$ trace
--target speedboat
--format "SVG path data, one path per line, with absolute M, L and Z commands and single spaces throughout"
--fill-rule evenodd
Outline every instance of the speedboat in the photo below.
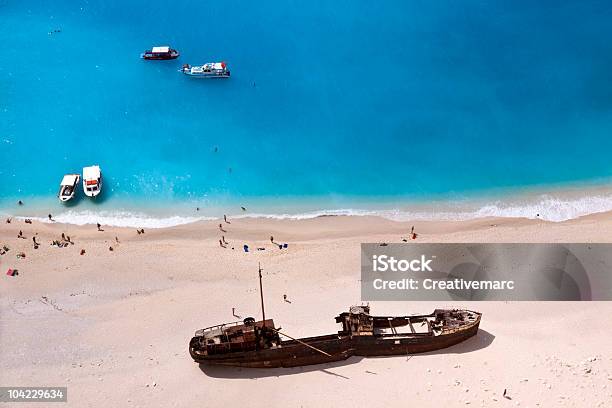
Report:
M 146 51 L 142 54 L 141 53 L 141 58 L 147 60 L 169 60 L 178 58 L 180 54 L 177 50 L 173 49 L 168 46 L 156 46 L 151 49 Z
M 76 192 L 76 188 L 78 184 L 80 179 L 80 175 L 76 174 L 66 174 L 61 181 L 60 188 L 58 193 L 58 197 L 61 202 L 66 202 L 72 199 Z
M 230 70 L 225 62 L 212 62 L 197 66 L 192 66 L 188 64 L 184 64 L 181 70 L 182 73 L 189 76 L 201 78 L 226 78 L 230 77 Z
M 98 196 L 101 190 L 102 184 L 102 177 L 100 168 L 97 164 L 92 166 L 86 167 L 83 168 L 83 189 L 85 194 L 89 197 L 94 197 Z

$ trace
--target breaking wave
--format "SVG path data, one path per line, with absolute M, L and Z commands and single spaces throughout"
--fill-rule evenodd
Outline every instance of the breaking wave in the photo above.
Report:
M 155 217 L 142 213 L 137 213 L 126 211 L 102 211 L 98 212 L 90 211 L 69 211 L 52 216 L 55 222 L 78 225 L 86 225 L 99 223 L 106 226 L 127 227 L 156 228 L 163 228 L 187 224 L 204 220 L 211 220 L 215 218 L 211 217 L 197 217 L 175 216 L 167 216 Z M 47 217 L 30 217 L 31 219 L 46 223 L 51 222 Z M 18 217 L 22 219 L 28 217 Z
M 428 204 L 406 204 L 406 208 L 353 209 L 349 208 L 288 213 L 278 213 L 262 211 L 252 213 L 228 214 L 231 218 L 262 218 L 284 220 L 300 220 L 331 216 L 377 216 L 396 221 L 430 220 L 457 221 L 491 217 L 540 219 L 553 222 L 560 222 L 591 214 L 612 211 L 612 193 L 604 193 L 595 195 L 578 197 L 565 197 L 550 195 L 542 195 L 485 202 L 481 201 L 465 201 L 449 202 L 441 201 Z M 118 210 L 90 211 L 92 210 L 78 211 L 70 210 L 53 216 L 56 222 L 79 225 L 94 224 L 98 223 L 109 226 L 155 228 L 163 228 L 192 223 L 199 221 L 219 219 L 219 216 L 204 215 L 200 216 L 186 215 L 152 215 L 147 213 Z M 49 222 L 47 217 L 28 217 L 43 222 Z

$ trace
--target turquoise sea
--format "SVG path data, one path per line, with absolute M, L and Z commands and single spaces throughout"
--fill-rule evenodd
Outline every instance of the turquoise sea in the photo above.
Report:
M 0 213 L 33 216 L 57 215 L 62 221 L 158 225 L 186 222 L 197 217 L 242 214 L 241 205 L 251 214 L 306 216 L 328 213 L 383 213 L 397 218 L 483 215 L 536 216 L 558 220 L 612 208 L 612 4 L 608 1 L 553 2 L 483 1 L 225 1 L 26 1 L 0 0 Z M 103 195 L 94 204 L 81 195 L 67 208 L 55 199 L 61 177 L 90 164 L 100 164 L 104 177 Z M 227 80 L 196 80 L 176 72 L 183 63 L 197 64 L 222 60 L 228 62 L 233 76 Z M 182 54 L 176 61 L 142 61 L 138 55 L 150 46 L 170 44 Z

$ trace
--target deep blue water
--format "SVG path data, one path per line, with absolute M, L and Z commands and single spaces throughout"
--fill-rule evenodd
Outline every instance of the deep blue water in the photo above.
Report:
M 111 2 L 3 0 L 0 7 L 0 207 L 11 207 L 16 200 L 53 202 L 61 176 L 93 163 L 101 166 L 106 180 L 100 209 L 121 208 L 127 204 L 169 207 L 187 202 L 220 207 L 257 199 L 274 202 L 305 197 L 319 208 L 339 202 L 388 200 L 425 200 L 433 196 L 458 198 L 497 189 L 574 183 L 612 177 L 612 2 L 582 1 L 573 3 L 506 1 L 308 1 L 152 1 Z M 220 60 L 227 61 L 233 73 L 231 79 L 211 81 L 186 78 L 177 71 L 182 63 L 195 64 Z M 143 49 L 168 43 L 182 52 L 177 61 L 147 62 L 138 58 Z

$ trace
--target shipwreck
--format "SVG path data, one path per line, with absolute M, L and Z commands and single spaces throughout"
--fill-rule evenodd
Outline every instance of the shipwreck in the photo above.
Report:
M 265 319 L 265 313 L 260 268 L 259 273 L 262 314 L 262 321 L 257 321 L 250 317 L 238 322 L 221 324 L 197 330 L 189 343 L 189 352 L 194 361 L 201 364 L 258 368 L 292 367 L 326 363 L 344 360 L 352 356 L 380 356 L 409 355 L 442 349 L 459 343 L 477 334 L 481 318 L 481 313 L 468 310 L 446 309 L 435 309 L 432 314 L 403 316 L 371 316 L 369 306 L 354 306 L 334 319 L 343 326 L 337 333 L 297 339 L 281 332 L 272 319 Z

